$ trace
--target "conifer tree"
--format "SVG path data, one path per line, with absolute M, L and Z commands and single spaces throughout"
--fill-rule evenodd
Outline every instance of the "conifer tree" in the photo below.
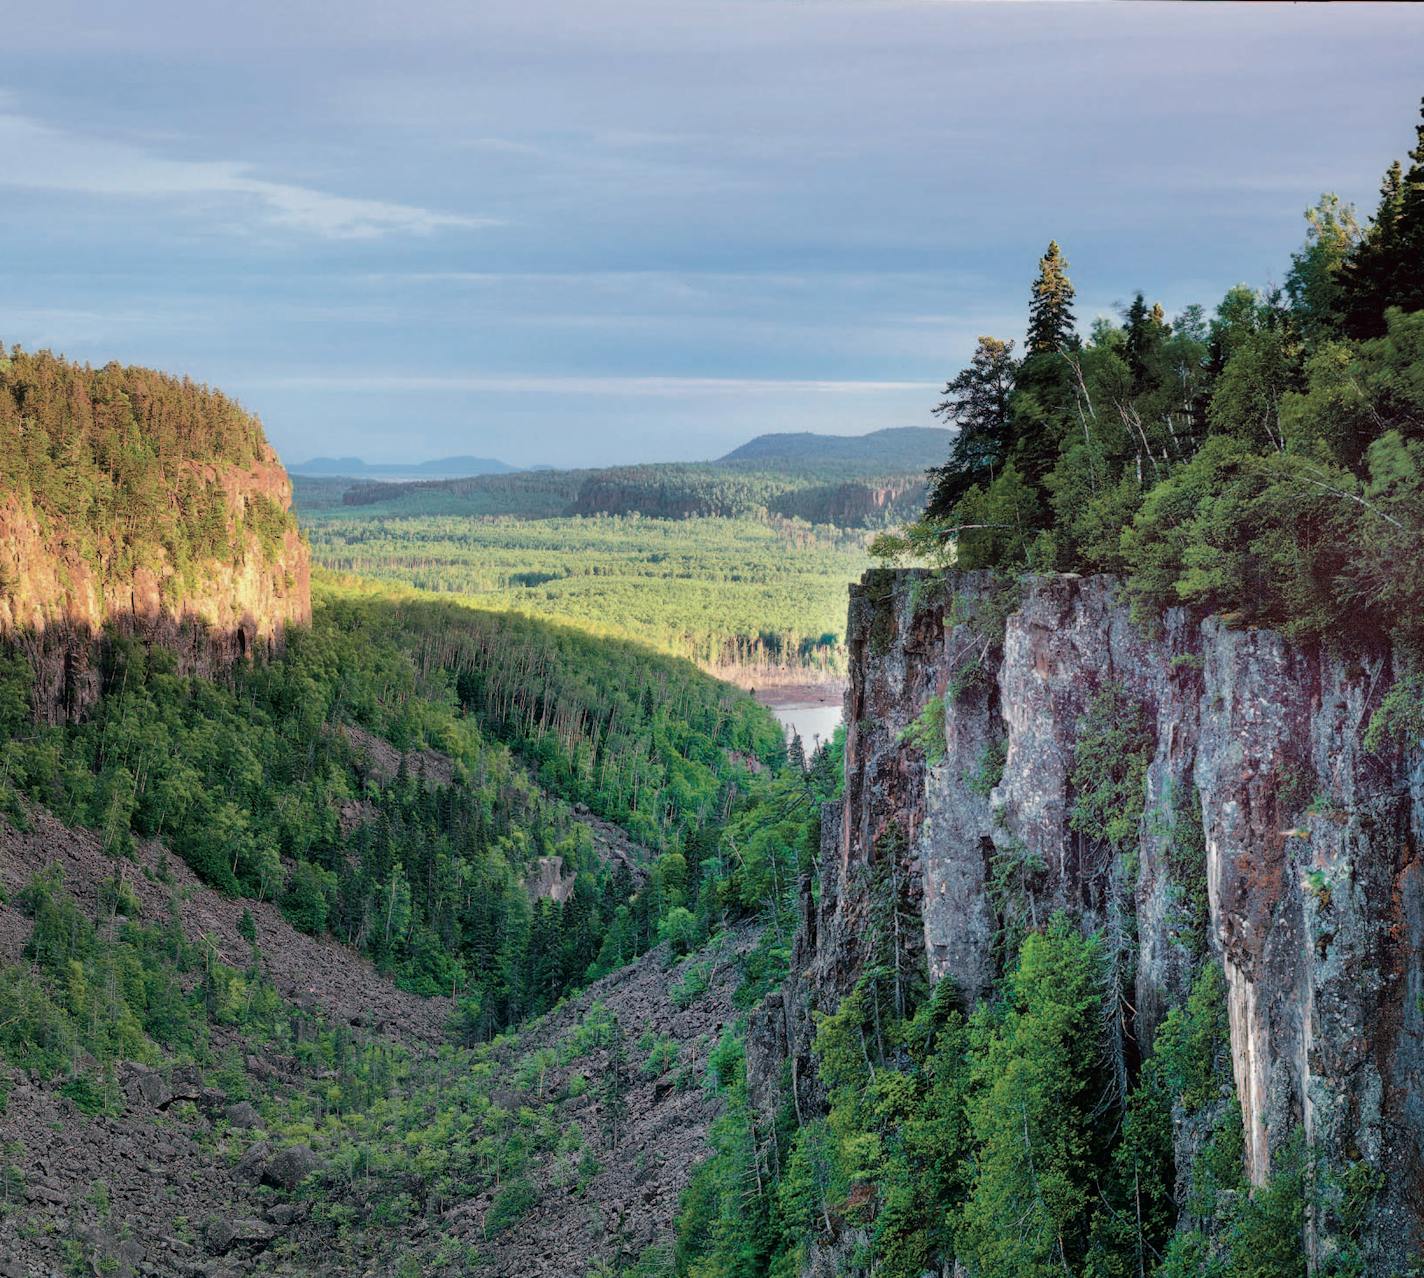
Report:
M 1051 241 L 1039 264 L 1039 274 L 1032 287 L 1026 353 L 1028 357 L 1055 353 L 1078 344 L 1072 308 L 1075 291 L 1066 271 L 1067 264 L 1056 241 Z
M 1123 319 L 1126 338 L 1125 355 L 1134 391 L 1140 390 L 1147 380 L 1148 358 L 1156 336 L 1152 314 L 1145 302 L 1144 294 L 1137 292 Z
M 1015 343 L 981 335 L 970 365 L 946 385 L 945 399 L 933 410 L 935 415 L 958 426 L 958 433 L 947 465 L 930 470 L 931 489 L 927 515 L 947 519 L 957 501 L 977 482 L 990 483 L 1002 464 L 1011 443 L 1011 421 L 1010 404 L 1017 368 L 1012 352 Z
M 607 1058 L 599 1096 L 603 1130 L 606 1146 L 610 1150 L 616 1147 L 624 1130 L 628 1115 L 627 1097 L 630 1087 L 629 1067 L 625 1037 L 621 1023 L 615 1014 L 610 1025 Z
M 1365 235 L 1347 262 L 1342 281 L 1346 293 L 1345 326 L 1350 335 L 1363 338 L 1381 336 L 1386 329 L 1384 311 L 1393 306 L 1408 311 L 1424 308 L 1424 102 L 1421 102 L 1421 120 L 1416 126 L 1416 142 L 1409 154 L 1409 169 L 1397 161 L 1391 165 L 1383 180 L 1379 208 Z

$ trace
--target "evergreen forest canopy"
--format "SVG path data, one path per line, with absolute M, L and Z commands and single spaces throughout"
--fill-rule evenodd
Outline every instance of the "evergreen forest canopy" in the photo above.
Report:
M 241 559 L 250 533 L 269 556 L 295 521 L 277 501 L 258 493 L 247 502 L 240 521 L 234 518 L 221 485 L 207 469 L 213 466 L 250 467 L 270 454 L 259 422 L 219 391 L 153 370 L 111 363 L 95 370 L 49 353 L 0 348 L 0 494 L 20 512 L 35 518 L 43 535 L 62 537 L 102 582 L 130 580 L 136 567 L 172 571 L 174 582 L 189 583 L 204 563 Z M 10 585 L 0 578 L 0 594 Z
M 1050 243 L 1033 286 L 1026 345 L 985 336 L 934 412 L 959 428 L 950 457 L 934 471 L 923 520 L 874 547 L 886 559 L 918 552 L 970 568 L 1120 573 L 1142 616 L 1183 602 L 1298 636 L 1387 636 L 1414 652 L 1424 646 L 1424 214 L 1424 126 L 1407 164 L 1390 166 L 1374 217 L 1361 225 L 1352 207 L 1329 194 L 1307 213 L 1307 239 L 1293 256 L 1283 289 L 1232 288 L 1211 314 L 1194 304 L 1171 318 L 1139 292 L 1117 322 L 1100 317 L 1082 337 L 1073 312 L 1074 291 L 1061 248 Z
M 715 463 L 628 466 L 574 471 L 544 470 L 413 483 L 360 483 L 296 477 L 296 503 L 317 563 L 336 571 L 445 593 L 480 606 L 515 610 L 601 634 L 629 636 L 751 686 L 777 679 L 825 679 L 844 675 L 845 588 L 869 566 L 865 531 L 914 514 L 925 497 L 924 467 L 948 446 L 950 431 L 901 427 L 848 438 L 805 434 L 759 436 Z
M 455 515 L 398 517 L 373 510 L 359 518 L 310 519 L 306 526 L 315 559 L 332 570 L 446 594 L 477 606 L 507 609 L 574 626 L 594 635 L 631 636 L 669 654 L 687 657 L 710 671 L 741 675 L 754 683 L 767 671 L 790 668 L 808 677 L 843 674 L 846 586 L 870 564 L 861 533 L 794 522 L 715 518 L 674 520 L 619 516 L 537 520 L 473 519 Z
M 627 643 L 370 587 L 319 586 L 312 629 L 292 631 L 284 658 L 238 670 L 231 686 L 177 675 L 167 652 L 130 639 L 108 642 L 101 703 L 82 725 L 39 727 L 29 724 L 28 664 L 18 653 L 0 665 L 0 796 L 12 821 L 26 821 L 23 798 L 43 805 L 69 824 L 99 829 L 119 877 L 133 838 L 161 837 L 203 880 L 227 892 L 277 900 L 295 926 L 355 945 L 416 993 L 459 993 L 469 1035 L 481 1037 L 553 1005 L 563 992 L 642 953 L 671 925 L 687 946 L 761 903 L 738 895 L 742 869 L 718 868 L 722 816 L 759 789 L 758 773 L 787 758 L 781 732 L 767 711 L 689 666 Z M 598 854 L 592 829 L 570 807 L 576 803 L 619 825 L 646 848 L 645 864 L 634 869 Z M 564 901 L 530 899 L 540 857 L 558 856 L 572 887 Z M 402 753 L 399 765 L 382 769 L 375 760 L 391 746 Z

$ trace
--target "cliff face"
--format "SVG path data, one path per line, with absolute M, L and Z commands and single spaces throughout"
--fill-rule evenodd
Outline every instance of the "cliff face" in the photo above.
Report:
M 310 571 L 308 550 L 294 526 L 266 543 L 248 525 L 249 506 L 262 499 L 284 512 L 291 507 L 291 484 L 275 453 L 265 445 L 249 467 L 219 462 L 190 463 L 195 490 L 222 493 L 228 555 L 179 568 L 162 551 L 130 569 L 118 570 L 105 561 L 105 547 L 85 555 L 77 547 L 81 539 L 45 520 L 15 495 L 0 496 L 0 635 L 18 644 L 35 670 L 34 700 L 37 714 L 51 721 L 82 716 L 99 694 L 98 638 L 106 628 L 167 647 L 176 654 L 181 673 L 209 674 L 257 652 L 274 653 L 280 648 L 286 626 L 310 621 Z M 182 498 L 175 492 L 166 497 L 175 504 Z
M 820 901 L 807 894 L 789 984 L 755 1019 L 748 1036 L 749 1072 L 760 1081 L 788 1054 L 794 1079 L 810 1075 L 811 1010 L 833 1008 L 861 971 L 866 921 L 887 884 L 902 916 L 921 925 L 898 934 L 897 962 L 953 978 L 970 1002 L 984 996 L 1004 962 L 1004 939 L 1062 909 L 1103 936 L 1131 991 L 1118 1031 L 1125 1069 L 1146 1053 L 1167 1011 L 1183 1002 L 1198 965 L 1219 959 L 1226 975 L 1232 1065 L 1245 1128 L 1247 1172 L 1259 1184 L 1296 1131 L 1328 1169 L 1363 1160 L 1383 1175 L 1371 1227 L 1385 1273 L 1411 1256 L 1424 1239 L 1424 891 L 1417 851 L 1424 834 L 1424 750 L 1365 749 L 1365 729 L 1394 676 L 1388 653 L 1351 661 L 1283 638 L 1173 611 L 1153 638 L 1133 624 L 1111 578 L 1045 577 L 1007 588 L 978 573 L 937 582 L 914 570 L 870 573 L 851 593 L 845 803 L 824 818 Z M 1078 829 L 1080 743 L 1105 727 L 1137 746 L 1142 806 L 1116 855 Z M 1334 1242 L 1309 1213 L 1306 1248 L 1321 1258 Z M 1188 1158 L 1191 1134 L 1180 1130 L 1179 1154 Z

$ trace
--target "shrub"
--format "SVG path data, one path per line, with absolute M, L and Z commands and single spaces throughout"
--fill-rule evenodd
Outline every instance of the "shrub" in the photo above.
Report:
M 900 732 L 898 741 L 919 750 L 923 755 L 927 765 L 934 766 L 943 760 L 946 750 L 946 719 L 945 700 L 943 696 L 935 696 L 928 701 L 913 721 Z
M 527 1179 L 519 1178 L 505 1184 L 497 1191 L 486 1216 L 484 1231 L 487 1239 L 496 1237 L 523 1219 L 539 1199 L 535 1188 Z

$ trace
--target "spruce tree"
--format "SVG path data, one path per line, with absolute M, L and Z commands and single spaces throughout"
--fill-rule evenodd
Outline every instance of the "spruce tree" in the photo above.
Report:
M 1386 328 L 1384 313 L 1390 306 L 1412 311 L 1424 308 L 1424 103 L 1421 103 L 1421 121 L 1416 127 L 1416 144 L 1409 154 L 1408 170 L 1396 160 L 1385 174 L 1378 210 L 1366 233 L 1347 262 L 1342 277 L 1345 299 L 1345 326 L 1350 335 L 1361 338 L 1382 336 Z
M 1053 354 L 1078 344 L 1072 307 L 1075 291 L 1066 271 L 1067 264 L 1056 241 L 1051 241 L 1039 264 L 1039 274 L 1032 287 L 1027 338 L 1027 356 Z
M 978 481 L 988 485 L 1001 467 L 1011 442 L 1010 402 L 1018 366 L 1012 355 L 1014 342 L 981 335 L 970 365 L 946 385 L 945 398 L 933 411 L 935 415 L 959 427 L 948 464 L 930 471 L 931 487 L 926 514 L 935 518 L 948 518 L 959 499 Z
M 1124 329 L 1126 334 L 1125 356 L 1132 382 L 1133 394 L 1141 391 L 1147 386 L 1150 360 L 1158 345 L 1162 334 L 1162 326 L 1157 320 L 1158 308 L 1148 308 L 1143 293 L 1137 292 L 1125 315 Z

